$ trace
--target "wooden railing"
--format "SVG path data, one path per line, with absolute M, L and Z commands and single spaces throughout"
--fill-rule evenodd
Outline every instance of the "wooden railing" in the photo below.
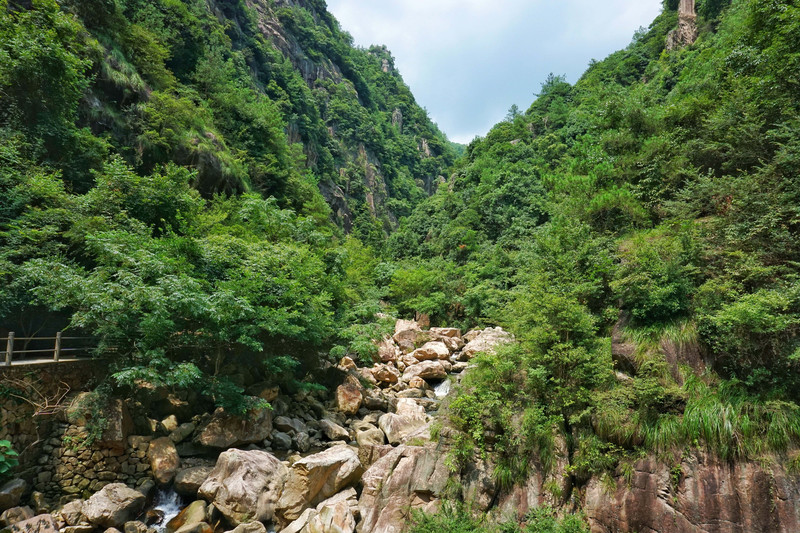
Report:
M 74 359 L 91 357 L 97 340 L 90 337 L 78 337 L 64 336 L 61 332 L 57 332 L 55 337 L 15 337 L 14 332 L 9 332 L 8 336 L 0 339 L 0 346 L 4 340 L 6 344 L 5 352 L 0 352 L 0 361 L 4 361 L 4 366 L 11 366 L 12 362 L 16 364 L 58 362 L 64 359 L 74 360 Z M 49 342 L 53 342 L 53 348 L 29 349 L 16 350 L 14 346 L 23 341 L 26 346 L 31 343 L 39 345 Z M 72 344 L 82 344 L 78 346 L 69 346 Z

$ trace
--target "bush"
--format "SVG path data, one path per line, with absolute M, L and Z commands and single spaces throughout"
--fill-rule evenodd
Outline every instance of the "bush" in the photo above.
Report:
M 19 464 L 18 459 L 18 453 L 13 450 L 11 441 L 4 440 L 0 440 L 0 481 L 10 476 L 13 469 Z

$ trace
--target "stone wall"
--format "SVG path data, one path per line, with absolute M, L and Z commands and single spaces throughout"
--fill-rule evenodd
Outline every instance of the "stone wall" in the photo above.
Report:
M 39 408 L 15 396 L 19 395 L 41 405 L 48 399 L 52 401 L 68 391 L 70 396 L 78 392 L 91 390 L 107 373 L 106 363 L 101 360 L 86 360 L 60 363 L 5 367 L 0 366 L 0 439 L 11 441 L 14 449 L 22 454 L 21 461 L 23 468 L 36 464 L 42 451 L 41 441 L 48 438 L 58 415 L 56 409 L 38 413 Z
M 121 482 L 133 487 L 137 486 L 150 476 L 150 467 L 146 454 L 151 437 L 132 436 L 125 438 L 124 447 L 106 445 L 95 443 L 88 447 L 84 445 L 87 436 L 86 427 L 61 422 L 54 425 L 50 438 L 46 440 L 42 447 L 43 453 L 33 471 L 34 476 L 32 480 L 33 489 L 44 494 L 46 500 L 54 504 L 61 503 L 77 497 L 86 498 L 110 483 Z

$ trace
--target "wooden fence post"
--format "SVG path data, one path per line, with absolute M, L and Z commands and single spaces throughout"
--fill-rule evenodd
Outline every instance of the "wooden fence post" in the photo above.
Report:
M 14 336 L 14 332 L 9 332 L 8 335 L 6 351 L 6 366 L 11 366 L 13 356 Z
M 54 353 L 54 362 L 58 362 L 60 358 L 61 346 L 61 340 L 62 332 L 60 331 L 56 333 L 56 335 Z

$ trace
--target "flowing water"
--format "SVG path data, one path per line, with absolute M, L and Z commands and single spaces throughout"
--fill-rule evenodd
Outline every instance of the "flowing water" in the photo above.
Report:
M 445 397 L 449 393 L 451 389 L 451 380 L 448 378 L 443 381 L 435 386 L 434 390 L 436 397 L 440 399 Z
M 164 533 L 166 530 L 166 526 L 169 521 L 180 513 L 184 505 L 182 499 L 173 489 L 165 490 L 160 489 L 157 494 L 153 503 L 153 510 L 164 512 L 164 517 L 160 524 L 155 526 L 159 533 Z

